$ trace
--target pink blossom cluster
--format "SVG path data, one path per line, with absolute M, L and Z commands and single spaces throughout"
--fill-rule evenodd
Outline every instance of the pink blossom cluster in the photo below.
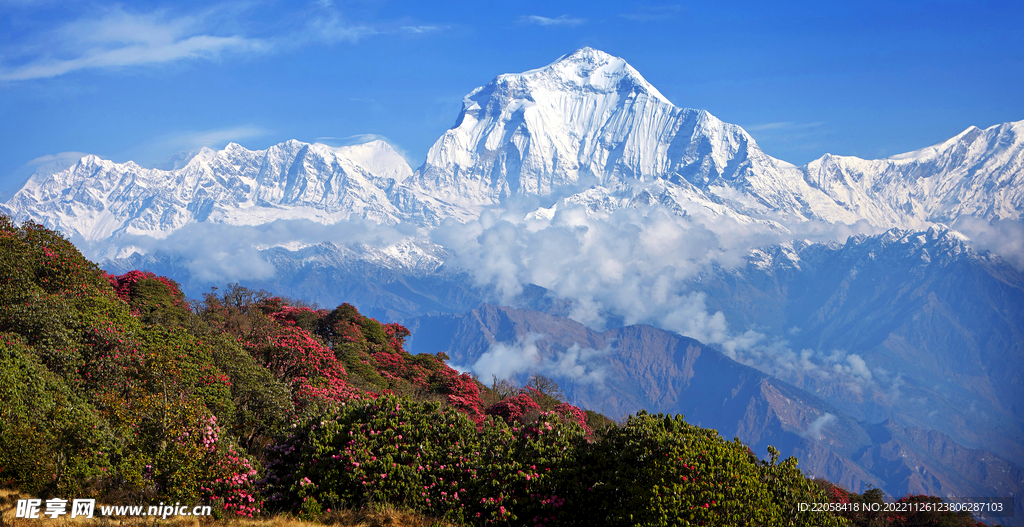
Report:
M 181 292 L 177 284 L 173 281 L 166 277 L 157 275 L 151 272 L 147 271 L 132 270 L 122 275 L 117 276 L 105 273 L 103 274 L 113 288 L 118 297 L 126 303 L 130 303 L 133 286 L 141 280 L 148 279 L 155 279 L 167 286 L 171 293 L 171 297 L 174 305 L 186 309 L 190 309 Z
M 233 445 L 229 445 L 226 451 L 216 462 L 214 469 L 220 476 L 200 489 L 212 501 L 223 500 L 223 511 L 232 512 L 238 516 L 251 517 L 260 513 L 263 507 L 263 501 L 257 497 L 257 471 L 249 458 L 237 451 Z

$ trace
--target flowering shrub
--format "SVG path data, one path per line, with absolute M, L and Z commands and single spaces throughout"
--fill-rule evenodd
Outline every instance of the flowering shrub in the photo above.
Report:
M 273 329 L 263 338 L 253 341 L 243 341 L 242 344 L 279 380 L 291 385 L 293 402 L 296 408 L 300 410 L 320 402 L 343 402 L 360 396 L 360 392 L 347 384 L 345 368 L 335 355 L 308 332 L 297 326 L 290 324 L 284 324 Z
M 483 404 L 480 398 L 479 387 L 469 374 L 461 374 L 446 365 L 433 374 L 430 379 L 431 387 L 439 393 L 444 394 L 449 405 L 464 413 L 477 425 L 481 425 L 485 419 Z
M 486 424 L 481 431 L 466 415 L 431 403 L 421 403 L 394 396 L 384 396 L 375 400 L 353 401 L 295 427 L 289 435 L 269 448 L 266 487 L 271 506 L 314 517 L 322 510 L 372 503 L 392 503 L 430 514 L 482 524 L 515 521 L 557 521 L 562 518 L 566 500 L 574 491 L 579 447 L 585 443 L 583 430 L 576 424 L 565 424 L 556 413 L 546 414 L 532 426 L 511 428 L 501 421 Z
M 511 522 L 521 525 L 566 525 L 576 521 L 593 526 L 591 511 L 579 505 L 582 454 L 588 449 L 584 430 L 575 423 L 565 421 L 555 412 L 542 412 L 532 423 L 509 425 L 499 420 L 484 427 L 482 432 L 484 451 L 481 470 L 484 476 L 479 494 L 499 508 L 492 512 L 490 520 L 496 522 Z
M 442 516 L 460 507 L 467 497 L 467 488 L 473 488 L 476 475 L 473 470 L 481 451 L 475 425 L 458 412 L 440 408 L 437 404 L 416 402 L 393 396 L 385 396 L 374 400 L 354 401 L 311 419 L 292 429 L 292 433 L 269 448 L 268 455 L 266 485 L 269 504 L 275 508 L 308 513 L 323 509 L 362 505 L 371 502 L 397 504 Z
M 683 523 L 700 525 L 840 525 L 839 520 L 830 514 L 798 513 L 793 503 L 822 501 L 826 498 L 796 468 L 796 460 L 762 463 L 739 441 L 727 442 L 716 431 L 687 424 L 680 416 L 653 415 L 642 412 L 630 417 L 625 426 L 610 431 L 583 464 L 588 472 L 583 478 L 589 488 L 587 502 L 607 516 L 601 520 L 610 525 L 673 525 Z
M 157 275 L 148 271 L 134 270 L 119 276 L 103 273 L 105 277 L 113 288 L 118 298 L 131 305 L 140 295 L 140 283 L 145 284 L 147 280 L 154 280 L 160 283 L 167 289 L 169 303 L 187 310 L 188 305 L 177 283 L 166 277 Z
M 220 510 L 238 516 L 252 517 L 262 512 L 262 504 L 256 484 L 258 471 L 253 460 L 245 454 L 239 451 L 231 441 L 221 439 L 222 431 L 218 425 L 216 417 L 212 416 L 205 421 L 205 429 L 201 429 L 201 443 L 206 453 L 207 461 L 206 479 L 199 488 L 205 500 L 220 504 Z
M 322 309 L 318 310 L 314 310 L 308 307 L 297 307 L 284 304 L 284 301 L 278 297 L 272 297 L 259 303 L 258 307 L 271 318 L 280 323 L 297 326 L 311 333 L 315 332 L 319 325 L 321 320 L 327 315 L 327 311 Z
M 82 362 L 78 352 L 80 327 L 86 323 L 85 316 L 104 316 L 115 300 L 95 264 L 88 261 L 65 239 L 58 234 L 31 222 L 16 227 L 6 216 L 0 216 L 0 330 L 21 335 L 49 370 L 72 383 Z
M 550 403 L 552 398 L 529 385 L 528 386 L 520 390 L 518 394 L 503 399 L 487 407 L 485 414 L 499 416 L 509 424 L 520 423 L 527 424 L 537 415 L 541 414 L 543 409 L 542 403 Z M 552 412 L 558 414 L 563 420 L 577 424 L 582 428 L 587 436 L 592 435 L 592 430 L 587 424 L 587 414 L 579 408 L 568 403 L 563 402 L 556 404 L 548 405 Z
M 540 407 L 527 393 L 520 393 L 514 396 L 510 397 L 489 406 L 486 411 L 486 414 L 500 417 L 508 423 L 523 422 L 525 415 L 531 411 L 540 411 Z
M 573 405 L 566 403 L 562 403 L 554 407 L 553 411 L 563 418 L 565 420 L 575 423 L 581 427 L 588 436 L 592 434 L 592 430 L 587 424 L 587 414 L 581 409 Z

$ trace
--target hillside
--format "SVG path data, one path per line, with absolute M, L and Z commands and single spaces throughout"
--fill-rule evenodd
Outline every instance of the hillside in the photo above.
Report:
M 557 387 L 541 378 L 521 390 L 508 384 L 498 393 L 445 365 L 445 355 L 409 355 L 402 346 L 410 332 L 396 323 L 381 324 L 344 304 L 328 312 L 236 286 L 189 304 L 172 280 L 136 270 L 120 276 L 106 275 L 58 234 L 31 223 L 20 227 L 0 217 L 2 308 L 0 315 L 0 388 L 5 402 L 0 423 L 0 479 L 29 495 L 95 497 L 108 504 L 166 501 L 213 503 L 219 515 L 253 516 L 284 510 L 315 520 L 330 509 L 385 502 L 473 525 L 497 521 L 528 525 L 543 519 L 569 525 L 595 516 L 622 522 L 641 510 L 719 524 L 746 520 L 771 523 L 786 517 L 800 524 L 840 524 L 830 515 L 797 514 L 788 501 L 795 495 L 805 500 L 827 499 L 797 468 L 796 460 L 761 462 L 742 443 L 725 441 L 715 431 L 694 427 L 677 418 L 640 413 L 619 427 L 561 401 Z M 658 473 L 653 487 L 633 485 L 636 477 L 650 478 Z M 664 453 L 667 463 L 637 462 Z M 678 498 L 665 503 L 661 484 Z M 651 430 L 662 435 L 651 444 Z

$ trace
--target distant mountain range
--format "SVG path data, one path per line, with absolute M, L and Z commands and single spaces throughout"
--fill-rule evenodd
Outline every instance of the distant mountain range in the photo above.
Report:
M 533 196 L 584 204 L 593 211 L 659 203 L 684 211 L 697 207 L 745 221 L 808 220 L 852 223 L 863 219 L 878 227 L 922 228 L 935 221 L 950 222 L 965 214 L 991 219 L 1019 219 L 1024 206 L 1024 120 L 983 129 L 972 128 L 939 145 L 881 160 L 827 155 L 800 168 L 765 154 L 741 127 L 720 121 L 706 111 L 676 107 L 624 60 L 586 47 L 545 67 L 520 74 L 505 74 L 466 96 L 457 123 L 430 148 L 424 165 L 414 172 L 394 149 L 381 141 L 341 148 L 291 141 L 255 152 L 233 143 L 217 153 L 205 148 L 183 167 L 168 172 L 86 156 L 71 168 L 28 181 L 2 208 L 17 220 L 32 219 L 90 242 L 128 233 L 161 237 L 193 221 L 252 226 L 284 218 L 305 218 L 328 224 L 360 217 L 383 223 L 407 221 L 430 226 L 449 218 L 466 220 L 516 197 Z
M 270 237 L 267 230 L 223 242 L 253 245 L 224 271 L 257 262 L 262 271 L 241 277 L 242 283 L 331 306 L 348 301 L 371 315 L 413 326 L 412 351 L 445 351 L 458 366 L 518 376 L 541 370 L 560 381 L 573 402 L 617 416 L 641 409 L 684 413 L 688 420 L 740 437 L 760 452 L 770 443 L 800 458 L 802 467 L 857 491 L 874 484 L 893 494 L 920 492 L 949 496 L 1016 495 L 1019 509 L 1024 476 L 1024 278 L 1019 270 L 949 227 L 962 220 L 1020 223 L 1024 209 L 1024 121 L 968 130 L 940 144 L 878 161 L 827 155 L 801 167 L 770 157 L 741 127 L 723 122 L 705 111 L 676 107 L 621 58 L 585 47 L 541 69 L 500 76 L 466 96 L 455 125 L 438 139 L 416 171 L 384 141 L 340 148 L 290 141 L 256 152 L 232 143 L 220 151 L 205 149 L 172 171 L 85 157 L 66 170 L 36 174 L 0 210 L 19 221 L 33 220 L 63 232 L 101 257 L 112 272 L 143 268 L 176 278 L 193 297 L 214 282 L 179 240 L 208 231 L 230 237 L 249 228 L 337 226 L 319 239 Z M 624 225 L 606 249 L 693 236 L 708 257 L 667 254 L 629 271 L 613 266 L 550 267 L 567 282 L 587 284 L 587 273 L 638 273 L 653 286 L 634 294 L 657 310 L 657 296 L 689 294 L 726 337 L 705 344 L 629 317 L 629 308 L 596 301 L 598 290 L 545 287 L 486 250 L 470 260 L 442 234 L 463 223 L 466 237 L 535 257 L 592 243 L 596 222 Z M 337 233 L 378 224 L 394 229 L 386 236 L 348 238 Z M 666 232 L 662 223 L 628 223 L 655 210 L 683 231 Z M 833 241 L 806 234 L 829 230 L 864 233 Z M 601 315 L 602 327 L 580 325 L 582 307 Z M 558 236 L 535 243 L 523 238 L 556 226 Z M 522 281 L 505 290 L 501 280 Z

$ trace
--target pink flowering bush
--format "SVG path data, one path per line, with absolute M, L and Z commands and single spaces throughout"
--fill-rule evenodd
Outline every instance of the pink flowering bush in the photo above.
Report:
M 390 503 L 441 517 L 478 524 L 563 520 L 567 496 L 572 495 L 579 448 L 585 444 L 583 429 L 574 423 L 566 423 L 555 413 L 544 414 L 534 425 L 513 428 L 500 421 L 489 421 L 481 428 L 464 414 L 432 403 L 422 403 L 395 396 L 384 396 L 374 400 L 354 401 L 293 428 L 291 433 L 269 448 L 265 485 L 269 506 L 315 517 L 317 511 L 373 503 Z
M 580 491 L 580 456 L 589 448 L 584 431 L 578 424 L 564 420 L 554 412 L 541 412 L 537 419 L 527 424 L 516 423 L 510 426 L 501 420 L 496 420 L 482 431 L 482 442 L 485 448 L 480 471 L 483 475 L 479 492 L 482 497 L 500 506 L 490 520 L 497 522 L 511 522 L 518 525 L 566 525 L 590 515 L 580 516 L 580 510 L 567 507 L 567 503 L 578 503 L 577 497 Z
M 528 386 L 515 395 L 506 398 L 487 407 L 485 414 L 499 416 L 506 422 L 512 424 L 516 423 L 527 424 L 534 418 L 542 412 L 542 403 L 551 403 L 543 399 L 552 399 L 532 387 Z M 586 435 L 590 436 L 593 432 L 587 424 L 587 415 L 582 409 L 568 403 L 562 402 L 549 406 L 551 411 L 559 415 L 563 420 L 577 424 L 584 430 Z
M 421 403 L 393 396 L 384 396 L 373 400 L 353 401 L 295 427 L 290 434 L 269 448 L 265 486 L 270 506 L 299 512 L 359 505 L 371 502 L 400 505 L 443 516 L 460 508 L 476 476 L 473 472 L 480 450 L 475 424 L 457 411 L 440 408 L 436 403 Z
M 529 412 L 533 411 L 540 412 L 540 407 L 527 393 L 520 393 L 489 406 L 485 412 L 489 415 L 494 415 L 500 417 L 509 423 L 523 422 L 524 418 Z
M 207 479 L 200 488 L 204 500 L 218 504 L 220 512 L 236 516 L 253 517 L 261 514 L 263 504 L 257 484 L 258 474 L 257 464 L 234 444 L 229 440 L 221 440 L 221 430 L 215 417 L 211 416 L 206 422 L 201 437 L 201 443 L 208 457 Z

